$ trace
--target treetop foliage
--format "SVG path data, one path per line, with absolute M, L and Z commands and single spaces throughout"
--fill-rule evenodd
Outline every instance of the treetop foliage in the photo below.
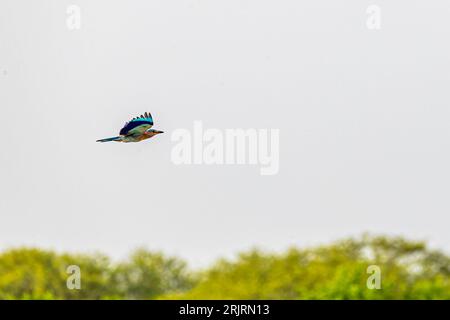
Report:
M 32 248 L 15 248 L 0 253 L 0 299 L 450 299 L 450 257 L 442 252 L 429 249 L 424 242 L 406 240 L 402 238 L 365 235 L 359 238 L 338 241 L 332 244 L 310 248 L 291 248 L 282 253 L 271 253 L 256 249 L 241 253 L 233 260 L 221 259 L 205 270 L 191 270 L 181 258 L 167 256 L 159 252 L 151 252 L 143 248 L 136 249 L 126 260 L 114 263 L 106 256 L 99 254 L 59 254 L 51 251 Z M 78 265 L 81 271 L 81 289 L 69 290 L 66 284 L 68 278 L 67 267 L 71 265 Z M 380 289 L 370 289 L 367 284 L 371 272 L 368 266 L 376 266 L 380 272 Z

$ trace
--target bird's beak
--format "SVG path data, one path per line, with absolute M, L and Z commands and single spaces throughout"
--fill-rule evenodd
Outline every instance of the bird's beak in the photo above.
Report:
M 164 131 L 157 131 L 158 134 L 164 133 Z

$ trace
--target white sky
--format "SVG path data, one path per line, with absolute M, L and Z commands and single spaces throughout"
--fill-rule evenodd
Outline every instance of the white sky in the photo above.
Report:
M 24 245 L 74 251 L 102 251 L 118 259 L 139 245 L 184 257 L 194 265 L 205 265 L 220 256 L 227 256 L 254 246 L 275 250 L 327 242 L 367 231 L 428 240 L 433 246 L 449 250 L 450 132 L 450 43 L 450 1 L 438 1 L 232 0 L 136 1 L 31 1 L 1 0 L 0 5 L 0 104 L 1 112 L 0 177 L 0 249 Z M 170 133 L 177 128 L 192 129 L 194 120 L 201 120 L 206 128 L 280 128 L 280 173 L 275 176 L 261 176 L 256 166 L 175 166 L 170 160 Z M 97 144 L 96 139 L 116 135 L 125 121 L 148 110 L 154 115 L 155 127 L 167 133 L 137 144 Z M 382 16 L 381 31 L 366 29 L 366 8 L 372 4 L 380 5 Z M 66 9 L 71 3 L 81 7 L 81 30 L 68 30 Z

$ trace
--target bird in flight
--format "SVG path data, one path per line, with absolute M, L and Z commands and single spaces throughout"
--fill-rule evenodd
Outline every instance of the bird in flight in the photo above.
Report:
M 119 136 L 97 140 L 97 142 L 108 142 L 112 141 L 121 142 L 138 142 L 152 137 L 163 132 L 158 130 L 150 129 L 153 125 L 153 119 L 150 113 L 145 112 L 143 115 L 133 118 L 130 122 L 125 123 L 124 127 L 120 130 Z

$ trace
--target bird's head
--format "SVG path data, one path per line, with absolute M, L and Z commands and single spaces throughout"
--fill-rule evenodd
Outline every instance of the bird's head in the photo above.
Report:
M 145 131 L 145 134 L 150 136 L 154 136 L 158 134 L 165 133 L 162 131 L 153 129 L 149 129 Z

